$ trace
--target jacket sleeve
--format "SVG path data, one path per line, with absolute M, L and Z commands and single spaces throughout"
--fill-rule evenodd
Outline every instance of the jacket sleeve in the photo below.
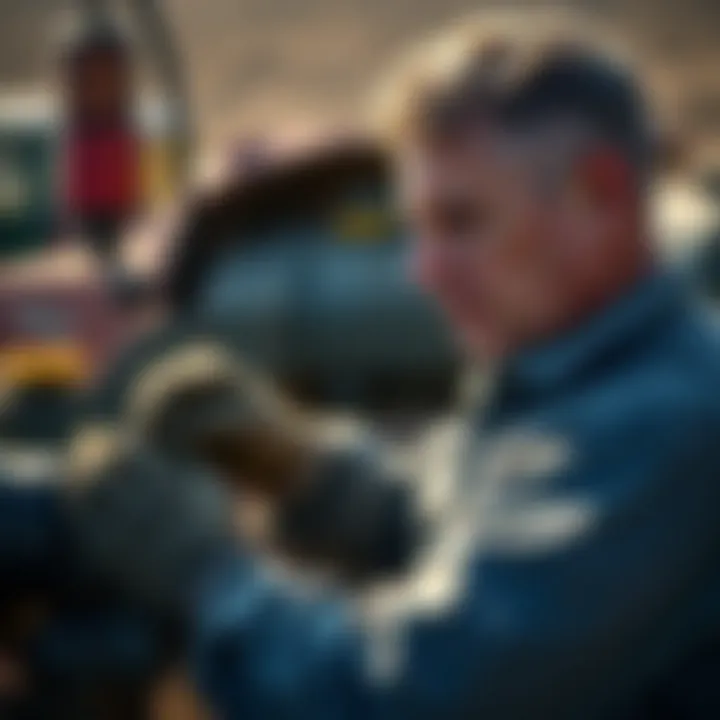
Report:
M 197 612 L 196 659 L 200 683 L 222 717 L 390 720 L 473 717 L 493 719 L 591 717 L 619 699 L 633 696 L 700 632 L 691 603 L 716 572 L 718 494 L 716 432 L 718 423 L 678 409 L 678 413 L 637 412 L 599 431 L 600 437 L 585 448 L 576 447 L 571 464 L 506 493 L 487 528 L 479 528 L 466 551 L 441 564 L 457 591 L 431 612 L 407 611 L 392 628 L 399 641 L 394 671 L 377 677 L 368 665 L 375 643 L 372 634 L 343 603 L 302 600 L 242 561 L 217 567 L 202 593 Z

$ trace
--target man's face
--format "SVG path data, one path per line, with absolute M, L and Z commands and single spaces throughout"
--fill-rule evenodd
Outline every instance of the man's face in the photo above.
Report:
M 591 253 L 598 235 L 604 231 L 594 209 L 574 196 L 569 178 L 544 178 L 528 147 L 489 129 L 443 143 L 413 145 L 400 158 L 400 196 L 414 234 L 414 276 L 437 300 L 465 345 L 473 355 L 496 358 L 553 331 L 566 311 L 568 286 L 579 279 L 573 276 L 593 263 Z

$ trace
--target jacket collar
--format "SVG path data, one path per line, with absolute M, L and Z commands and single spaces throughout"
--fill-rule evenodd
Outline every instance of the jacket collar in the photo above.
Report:
M 543 343 L 524 350 L 508 360 L 501 373 L 507 378 L 512 378 L 525 388 L 542 389 L 572 380 L 591 366 L 595 367 L 610 354 L 631 346 L 643 336 L 680 307 L 682 294 L 677 279 L 665 270 L 656 270 L 635 284 L 619 298 L 569 332 Z

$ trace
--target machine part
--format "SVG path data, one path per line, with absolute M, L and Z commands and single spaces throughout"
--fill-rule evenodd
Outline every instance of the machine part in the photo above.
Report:
M 191 104 L 180 55 L 175 44 L 167 22 L 155 0 L 129 0 L 137 19 L 139 30 L 145 40 L 145 44 L 152 49 L 157 72 L 166 93 L 168 102 L 177 120 L 178 126 L 173 147 L 174 165 L 174 173 L 176 185 L 180 185 L 186 181 L 189 175 L 194 137 Z

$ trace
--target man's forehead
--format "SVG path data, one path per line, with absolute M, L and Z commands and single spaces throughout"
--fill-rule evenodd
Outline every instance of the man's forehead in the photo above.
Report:
M 405 146 L 398 155 L 396 168 L 401 192 L 410 195 L 438 191 L 452 192 L 454 188 L 459 190 L 471 185 L 475 186 L 499 181 L 502 177 L 516 171 L 526 155 L 525 148 L 516 138 L 500 130 L 490 127 L 483 127 L 447 138 L 431 141 L 416 141 Z

